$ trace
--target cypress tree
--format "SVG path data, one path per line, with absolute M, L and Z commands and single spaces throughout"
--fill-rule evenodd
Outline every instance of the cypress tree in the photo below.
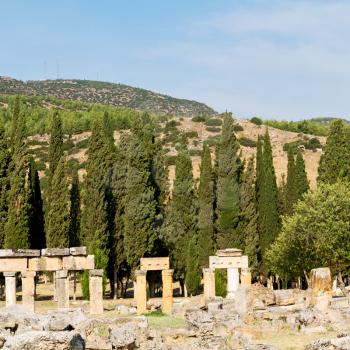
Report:
M 283 215 L 284 213 L 285 215 L 287 211 L 286 206 L 287 206 L 286 201 L 286 185 L 285 174 L 282 174 L 281 178 L 281 182 L 278 188 L 278 203 L 279 213 Z
M 293 150 L 288 150 L 288 156 L 287 175 L 287 179 L 285 193 L 285 214 L 289 214 L 290 215 L 293 211 L 293 207 L 297 199 L 296 177 L 295 162 L 294 155 L 292 151 Z
M 186 266 L 186 272 L 185 283 L 189 296 L 198 294 L 201 282 L 201 274 L 199 266 L 198 253 L 198 247 L 197 236 L 195 233 L 189 240 L 187 249 Z
M 32 158 L 30 161 L 30 168 L 29 172 L 30 180 L 29 179 L 30 187 L 30 201 L 32 208 L 32 214 L 30 224 L 30 245 L 31 249 L 42 249 L 46 247 L 46 241 L 44 225 L 44 219 L 43 204 L 41 192 L 39 176 L 36 167 L 35 163 Z
M 106 193 L 106 182 L 108 178 L 109 163 L 105 161 L 109 159 L 110 153 L 103 130 L 101 120 L 95 120 L 92 126 L 92 134 L 89 142 L 87 166 L 86 167 L 85 191 L 83 199 L 84 209 L 82 214 L 81 229 L 81 237 L 82 241 L 88 248 L 89 253 L 95 255 L 95 267 L 106 271 L 108 266 L 109 250 L 108 204 Z
M 182 285 L 186 277 L 187 263 L 191 262 L 187 259 L 189 243 L 196 234 L 197 212 L 194 189 L 194 182 L 192 170 L 192 162 L 188 151 L 186 147 L 182 146 L 178 152 L 175 165 L 176 167 L 175 174 L 175 178 L 171 200 L 168 208 L 166 229 L 168 242 L 172 264 L 175 270 L 175 275 Z M 195 244 L 195 240 L 191 244 Z M 196 250 L 192 252 L 194 254 Z
M 280 225 L 278 207 L 278 197 L 276 180 L 274 167 L 273 164 L 272 149 L 268 130 L 266 130 L 264 138 L 262 159 L 263 167 L 262 177 L 258 207 L 259 220 L 260 224 L 259 230 L 260 238 L 260 248 L 263 257 L 266 250 L 276 238 Z
M 151 173 L 152 165 L 152 154 L 151 152 L 153 136 L 150 130 L 142 124 L 142 120 L 136 119 L 133 129 L 133 133 L 129 138 L 127 176 L 125 184 L 126 193 L 125 200 L 124 241 L 127 259 L 128 263 L 132 269 L 136 268 L 139 264 L 140 258 L 152 255 L 155 242 L 157 236 L 155 228 L 156 212 L 157 204 L 155 198 L 155 190 Z
M 233 121 L 231 114 L 225 113 L 221 138 L 218 147 L 217 158 L 217 220 L 216 224 L 217 230 L 217 240 L 218 246 L 222 249 L 232 247 L 238 248 L 242 246 L 242 239 L 239 234 L 238 226 L 239 222 L 240 206 L 239 191 L 242 163 L 238 154 L 239 148 L 239 144 L 234 134 Z
M 63 155 L 63 140 L 62 121 L 59 114 L 56 110 L 52 116 L 51 126 L 51 130 L 49 148 L 48 154 L 49 160 L 49 181 L 48 179 L 49 187 L 50 191 L 50 183 L 53 176 L 56 168 L 60 160 Z
M 345 129 L 344 123 L 340 120 L 337 120 L 331 123 L 329 134 L 324 150 L 320 160 L 318 171 L 319 175 L 317 181 L 320 183 L 328 183 L 333 184 L 339 179 L 348 178 L 350 174 L 350 167 L 349 165 L 350 159 L 349 136 Z
M 297 154 L 296 160 L 295 171 L 296 194 L 298 200 L 302 198 L 303 194 L 309 190 L 309 183 L 307 178 L 307 174 L 305 168 L 305 164 L 303 156 L 301 150 L 299 150 Z
M 77 168 L 74 168 L 70 192 L 70 208 L 69 231 L 69 247 L 80 246 L 80 233 L 81 211 L 80 188 L 78 173 Z
M 200 172 L 200 181 L 198 191 L 198 238 L 199 260 L 200 266 L 204 267 L 208 267 L 208 258 L 214 251 L 214 191 L 213 174 L 210 150 L 208 146 L 204 146 L 202 154 L 202 158 Z
M 65 157 L 62 156 L 55 170 L 51 181 L 51 185 L 54 190 L 55 195 L 51 195 L 50 204 L 47 219 L 47 228 L 46 237 L 47 247 L 55 247 L 62 248 L 69 247 L 69 226 L 70 222 L 69 203 L 69 191 L 66 174 L 65 163 Z
M 8 194 L 10 187 L 10 160 L 11 160 L 9 148 L 8 143 L 5 136 L 5 133 L 2 127 L 0 127 L 0 247 L 2 248 L 4 244 L 4 227 L 7 220 L 8 210 Z
M 32 212 L 32 207 L 30 201 L 31 188 L 29 180 L 29 162 L 25 142 L 25 122 L 23 113 L 20 112 L 19 105 L 19 99 L 16 99 L 12 124 L 12 153 L 10 181 L 10 186 L 8 206 L 8 218 L 4 228 L 5 236 L 4 247 L 10 249 L 26 249 L 30 248 L 30 223 Z
M 244 252 L 249 258 L 250 267 L 256 272 L 258 268 L 259 235 L 258 232 L 258 218 L 256 198 L 254 163 L 254 156 L 249 159 L 246 170 L 245 170 L 241 187 L 241 218 L 242 236 L 244 240 Z

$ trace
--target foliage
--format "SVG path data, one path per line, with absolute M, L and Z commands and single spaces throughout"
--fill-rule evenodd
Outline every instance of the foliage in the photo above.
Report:
M 215 269 L 215 295 L 218 296 L 225 298 L 227 294 L 227 270 L 217 269 Z
M 300 146 L 304 146 L 306 150 L 307 149 L 312 150 L 314 151 L 319 148 L 323 148 L 318 138 L 311 138 L 305 137 L 303 139 L 284 144 L 282 149 L 286 152 L 292 151 L 291 152 L 295 155 L 300 147 Z
M 195 116 L 190 119 L 194 122 L 206 122 L 208 118 L 204 116 Z
M 76 167 L 74 167 L 71 184 L 70 195 L 70 199 L 69 222 L 69 246 L 71 247 L 80 246 L 80 234 L 81 212 L 80 186 L 79 181 L 78 172 Z
M 256 117 L 252 117 L 250 120 L 250 122 L 254 124 L 259 126 L 263 124 L 263 122 L 261 118 Z
M 234 131 L 236 132 L 240 132 L 244 130 L 243 126 L 242 126 L 238 124 L 234 124 Z
M 257 147 L 257 142 L 254 140 L 250 139 L 247 137 L 242 136 L 242 137 L 239 138 L 238 141 L 241 146 L 250 147 L 254 148 Z
M 221 128 L 215 127 L 206 127 L 206 129 L 208 132 L 217 133 L 221 132 Z
M 327 136 L 329 130 L 328 126 L 322 123 L 318 122 L 314 120 L 290 121 L 289 121 L 263 120 L 263 124 L 279 129 L 287 131 L 295 132 L 299 133 L 301 132 L 307 134 L 311 134 L 319 136 Z
M 197 236 L 195 233 L 189 240 L 187 249 L 186 266 L 186 273 L 185 282 L 188 294 L 190 295 L 197 295 L 199 292 L 201 281 L 201 274 L 199 266 L 198 253 L 198 247 Z
M 223 123 L 221 119 L 215 118 L 211 118 L 204 122 L 206 123 L 203 123 L 207 126 L 221 126 Z

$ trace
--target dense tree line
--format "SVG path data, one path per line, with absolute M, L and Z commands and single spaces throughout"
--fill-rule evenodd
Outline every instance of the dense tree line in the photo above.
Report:
M 16 248 L 66 247 L 80 245 L 86 245 L 90 254 L 95 254 L 96 267 L 105 270 L 105 280 L 110 282 L 111 295 L 116 294 L 115 285 L 120 283 L 123 277 L 131 278 L 142 257 L 169 256 L 183 293 L 195 294 L 199 292 L 202 268 L 208 266 L 208 257 L 218 249 L 239 248 L 247 254 L 255 277 L 266 276 L 277 271 L 266 253 L 276 239 L 281 227 L 281 214 L 290 217 L 304 194 L 309 189 L 302 152 L 288 155 L 287 183 L 278 189 L 273 162 L 271 142 L 267 128 L 264 135 L 257 140 L 257 154 L 245 162 L 242 158 L 238 141 L 235 135 L 233 116 L 227 112 L 223 117 L 223 131 L 215 148 L 205 145 L 203 149 L 199 183 L 194 180 L 191 160 L 186 137 L 178 141 L 175 167 L 175 179 L 170 192 L 163 147 L 157 133 L 157 120 L 146 114 L 134 116 L 130 132 L 123 135 L 119 143 L 115 145 L 113 134 L 114 127 L 109 113 L 96 117 L 92 125 L 87 154 L 86 173 L 80 183 L 77 170 L 67 173 L 67 157 L 63 148 L 63 123 L 59 112 L 52 112 L 49 152 L 49 169 L 45 193 L 41 193 L 38 173 L 35 168 L 35 162 L 27 152 L 26 137 L 26 112 L 17 98 L 12 109 L 12 128 L 10 134 L 0 130 L 0 213 L 4 230 L 0 242 L 3 247 Z M 336 167 L 326 153 L 319 167 Z M 345 176 L 347 170 L 339 169 L 339 176 Z M 320 178 L 325 178 L 327 171 L 320 170 Z M 83 290 L 88 294 L 87 283 L 83 284 Z M 325 152 L 330 152 L 328 145 Z

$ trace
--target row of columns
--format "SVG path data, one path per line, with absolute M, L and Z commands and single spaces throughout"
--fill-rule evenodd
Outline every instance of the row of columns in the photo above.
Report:
M 147 312 L 147 282 L 146 277 L 147 271 L 143 270 L 138 270 L 135 272 L 136 278 L 136 288 L 134 289 L 134 293 L 136 300 L 137 306 L 137 310 L 138 314 L 143 314 Z M 162 301 L 162 311 L 165 313 L 170 313 L 173 303 L 173 276 L 174 270 L 169 269 L 167 270 L 162 270 L 162 282 L 163 286 Z
M 103 285 L 102 287 L 103 270 L 89 270 L 89 282 L 90 304 L 90 314 L 99 314 L 103 313 Z M 22 305 L 29 311 L 35 312 L 35 281 L 36 271 L 25 271 L 21 273 L 22 279 Z M 60 270 L 55 272 L 55 288 L 58 308 L 69 308 L 69 275 L 67 270 Z M 6 307 L 16 304 L 16 272 L 4 272 L 5 282 L 5 287 Z
M 238 289 L 240 284 L 243 286 L 249 287 L 251 284 L 251 272 L 249 268 L 241 268 L 241 275 L 238 268 L 227 268 L 227 298 L 231 298 L 231 299 L 235 297 L 235 293 Z M 203 268 L 204 290 L 204 296 L 205 300 L 215 297 L 215 270 L 210 268 Z

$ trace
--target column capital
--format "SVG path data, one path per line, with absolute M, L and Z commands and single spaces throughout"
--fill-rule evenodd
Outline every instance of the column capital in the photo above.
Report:
M 202 271 L 203 269 L 203 273 L 213 273 L 216 271 L 214 269 L 210 268 L 203 268 Z
M 172 269 L 168 269 L 166 270 L 162 270 L 162 276 L 173 276 L 174 270 Z
M 16 276 L 16 272 L 3 272 L 4 277 L 15 277 Z
M 135 270 L 135 276 L 146 276 L 147 272 L 146 270 Z
M 89 270 L 89 274 L 90 276 L 94 276 L 103 277 L 103 269 L 91 269 L 93 270 Z
M 36 272 L 34 271 L 22 271 L 21 273 L 21 277 L 24 278 L 34 278 L 36 276 Z
M 68 277 L 68 271 L 66 270 L 59 270 L 55 272 L 55 278 L 58 279 L 63 279 Z

